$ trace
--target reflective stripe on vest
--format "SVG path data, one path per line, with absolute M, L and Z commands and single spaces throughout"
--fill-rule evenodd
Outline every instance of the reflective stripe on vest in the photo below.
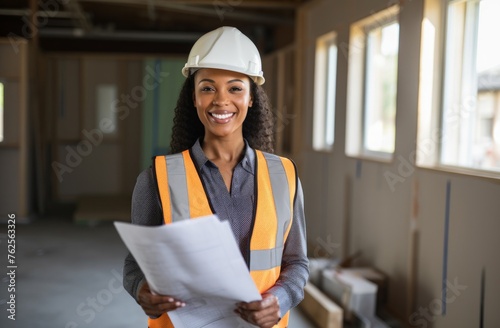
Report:
M 256 179 L 255 183 L 256 193 L 254 225 L 250 242 L 250 273 L 260 293 L 264 292 L 273 286 L 277 280 L 280 273 L 283 248 L 291 226 L 293 215 L 293 206 L 296 189 L 296 174 L 294 164 L 288 159 L 256 150 Z M 209 215 L 213 212 L 198 172 L 188 150 L 178 154 L 163 156 L 157 156 L 154 161 L 156 179 L 164 217 L 165 224 L 185 219 Z M 165 313 L 159 319 L 149 319 L 149 327 L 154 328 L 174 327 Z M 276 327 L 287 327 L 289 314 L 286 313 Z
M 182 153 L 166 156 L 159 156 L 155 158 L 156 175 L 163 211 L 165 224 L 185 219 L 198 217 L 213 214 L 210 206 L 196 168 L 189 154 L 189 150 Z

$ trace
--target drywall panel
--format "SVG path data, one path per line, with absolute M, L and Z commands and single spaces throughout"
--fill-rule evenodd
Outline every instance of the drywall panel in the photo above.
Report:
M 122 164 L 123 176 L 123 192 L 131 193 L 135 185 L 136 179 L 140 171 L 141 145 L 141 119 L 144 101 L 129 104 L 123 100 L 119 104 L 118 120 L 122 122 L 122 128 L 124 129 L 123 140 L 122 154 L 123 158 Z M 127 61 L 122 64 L 126 77 L 125 94 L 130 94 L 136 88 L 144 85 L 143 62 L 139 61 Z
M 305 150 L 312 150 L 312 135 L 313 119 L 314 97 L 313 99 L 314 91 L 314 74 L 315 42 L 315 38 L 307 42 L 304 48 L 304 61 L 303 63 L 306 74 L 303 75 L 303 81 L 301 81 L 304 90 L 301 96 L 305 104 L 301 107 L 301 111 L 297 114 L 300 119 L 300 127 L 301 143 Z
M 59 59 L 56 71 L 55 73 L 58 81 L 57 86 L 57 96 L 54 102 L 57 104 L 56 110 L 58 135 L 58 140 L 79 140 L 81 133 L 81 126 L 80 122 L 82 105 L 81 102 L 80 90 L 81 85 L 80 62 L 78 59 Z
M 294 110 L 294 105 L 295 97 L 294 92 L 297 75 L 294 69 L 295 55 L 294 48 L 283 52 L 281 57 L 282 63 L 282 80 L 278 80 L 282 88 L 282 99 L 283 103 L 277 109 L 278 111 L 276 120 L 277 124 L 277 132 L 281 137 L 281 149 L 282 153 L 287 155 L 291 153 L 293 148 L 293 120 L 297 119 L 297 116 Z
M 263 59 L 263 69 L 265 73 L 266 82 L 263 86 L 267 94 L 274 117 L 275 123 L 275 153 L 287 156 L 291 154 L 293 137 L 292 132 L 293 122 L 298 116 L 295 112 L 294 104 L 295 96 L 294 92 L 295 88 L 294 53 L 295 47 L 288 47 L 267 55 Z
M 418 226 L 419 230 L 418 267 L 419 292 L 415 311 L 409 319 L 410 324 L 419 327 L 473 327 L 479 325 L 481 313 L 481 302 L 484 301 L 484 327 L 494 327 L 500 321 L 500 314 L 497 310 L 500 303 L 500 264 L 498 258 L 500 222 L 498 213 L 500 213 L 500 184 L 481 179 L 422 170 L 418 175 L 420 188 Z M 484 271 L 484 296 L 481 290 L 483 269 Z
M 19 51 L 16 52 L 14 47 L 9 43 L 0 44 L 0 77 L 14 78 L 12 77 L 18 78 L 20 74 L 20 68 L 22 57 Z
M 343 242 L 343 237 L 344 233 L 343 226 L 343 204 L 346 200 L 344 192 L 344 182 L 335 183 L 336 176 L 334 173 L 341 169 L 335 161 L 331 154 L 327 153 L 310 151 L 312 152 L 304 152 L 302 159 L 302 169 L 299 174 L 302 184 L 304 192 L 304 196 L 308 243 L 309 247 L 308 251 L 311 256 L 318 257 L 326 257 L 340 259 L 348 252 Z
M 340 254 L 334 254 L 335 249 L 330 249 L 321 244 L 321 241 L 334 240 L 327 228 L 327 223 L 332 217 L 332 213 L 328 213 L 328 203 L 325 199 L 329 197 L 328 188 L 328 176 L 330 172 L 328 165 L 329 157 L 315 152 L 311 152 L 304 156 L 308 159 L 303 161 L 303 171 L 299 173 L 304 193 L 304 201 L 306 218 L 307 234 L 309 246 L 309 253 L 315 257 L 336 257 Z
M 18 145 L 19 141 L 20 133 L 19 135 L 20 128 L 19 115 L 21 103 L 20 98 L 20 83 L 16 81 L 8 80 L 4 80 L 4 139 L 2 144 L 9 145 Z
M 350 229 L 350 248 L 352 252 L 362 251 L 361 259 L 362 263 L 375 266 L 389 276 L 388 307 L 401 316 L 405 309 L 401 307 L 408 301 L 408 294 L 406 288 L 408 274 L 408 246 L 411 200 L 411 185 L 409 181 L 404 185 L 400 185 L 398 189 L 393 189 L 385 178 L 388 172 L 392 172 L 397 168 L 379 163 L 352 159 L 351 164 L 356 171 L 353 177 L 350 210 L 351 214 Z
M 1 183 L 0 190 L 0 215 L 2 219 L 6 218 L 6 214 L 10 213 L 19 214 L 19 191 L 20 193 L 19 184 L 19 152 L 17 149 L 7 148 L 0 148 L 0 179 Z
M 56 176 L 55 183 L 57 184 L 58 198 L 62 200 L 74 200 L 79 196 L 86 194 L 98 195 L 101 194 L 118 194 L 122 192 L 121 187 L 121 154 L 118 146 L 113 144 L 99 143 L 99 135 L 96 131 L 96 134 L 90 135 L 77 144 L 65 145 L 60 145 L 58 151 L 58 162 L 56 170 L 53 163 L 53 172 Z
M 268 55 L 263 58 L 263 70 L 265 75 L 266 81 L 263 87 L 265 90 L 268 97 L 269 103 L 270 101 L 271 108 L 275 109 L 277 105 L 278 91 L 279 87 L 278 84 L 278 62 L 276 54 Z

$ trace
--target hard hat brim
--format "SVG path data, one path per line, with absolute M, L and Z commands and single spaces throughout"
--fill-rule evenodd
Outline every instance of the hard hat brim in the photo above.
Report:
M 233 67 L 222 65 L 211 65 L 213 66 L 193 67 L 185 66 L 182 70 L 182 72 L 183 76 L 188 77 L 188 76 L 193 74 L 200 69 L 205 68 L 217 69 L 231 71 L 247 75 L 248 77 L 254 81 L 257 85 L 261 85 L 265 83 L 265 78 L 261 75 L 252 75 L 237 69 L 233 69 L 235 68 Z

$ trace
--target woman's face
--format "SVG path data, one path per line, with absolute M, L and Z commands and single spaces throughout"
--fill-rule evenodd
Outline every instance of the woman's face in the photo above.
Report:
M 193 100 L 198 116 L 205 128 L 205 141 L 214 138 L 242 138 L 243 134 L 242 129 L 243 123 L 247 114 L 248 108 L 252 106 L 252 99 L 250 89 L 251 86 L 249 77 L 240 73 L 225 70 L 205 68 L 198 70 L 195 74 Z

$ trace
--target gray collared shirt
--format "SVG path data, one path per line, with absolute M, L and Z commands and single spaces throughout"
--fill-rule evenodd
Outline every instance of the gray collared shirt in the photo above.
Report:
M 243 159 L 235 166 L 229 192 L 217 166 L 206 158 L 198 140 L 191 149 L 191 154 L 206 188 L 207 195 L 213 208 L 220 220 L 228 220 L 245 261 L 249 267 L 250 241 L 253 222 L 253 211 L 255 199 L 255 179 L 256 157 L 253 149 L 246 144 Z M 302 187 L 299 180 L 297 187 L 297 196 L 295 200 L 293 222 L 284 249 L 280 276 L 275 285 L 268 291 L 278 298 L 282 315 L 296 305 L 303 299 L 303 289 L 309 274 L 306 252 L 306 242 Z M 132 199 L 132 223 L 144 225 L 162 225 L 163 219 L 160 202 L 151 168 L 143 171 L 138 177 Z M 140 285 L 144 277 L 134 258 L 129 254 L 125 260 L 124 273 L 124 287 L 135 299 Z

